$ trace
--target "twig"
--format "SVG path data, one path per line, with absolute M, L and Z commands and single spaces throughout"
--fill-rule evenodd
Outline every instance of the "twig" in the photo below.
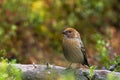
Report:
M 112 71 L 116 70 L 114 69 L 116 68 L 120 65 L 120 61 L 118 64 L 113 64 L 115 65 L 110 66 L 109 70 Z

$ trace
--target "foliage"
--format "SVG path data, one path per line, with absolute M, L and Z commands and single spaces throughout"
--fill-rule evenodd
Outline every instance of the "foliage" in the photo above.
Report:
M 3 50 L 0 50 L 0 57 L 4 56 L 6 54 L 6 50 L 5 49 L 1 49 Z
M 120 80 L 120 77 L 116 76 L 115 77 L 113 73 L 109 73 L 107 76 L 108 80 Z
M 94 36 L 94 38 L 96 42 L 96 49 L 98 53 L 97 56 L 99 57 L 100 61 L 101 64 L 102 62 L 102 67 L 109 69 L 110 65 L 117 64 L 120 62 L 120 56 L 114 56 L 114 57 L 112 55 L 112 58 L 111 57 L 110 55 L 114 53 L 108 49 L 110 48 L 106 48 L 111 46 L 109 45 L 110 43 L 106 41 L 105 40 L 102 36 L 103 35 L 97 34 Z M 119 66 L 116 70 L 116 71 L 120 71 Z M 113 59 L 115 60 L 111 59 L 113 58 L 115 58 Z
M 114 64 L 119 64 L 120 62 L 120 56 L 116 56 L 114 62 Z M 120 66 L 118 65 L 115 69 L 114 71 L 116 71 L 120 72 Z
M 95 35 L 96 39 L 95 37 L 96 41 L 96 44 L 97 42 L 96 47 L 96 48 L 99 53 L 98 55 L 100 56 L 101 62 L 104 66 L 108 66 L 108 65 L 110 61 L 108 60 L 110 60 L 109 57 L 108 50 L 106 48 L 106 44 L 107 44 L 100 34 L 97 34 Z M 107 65 L 106 63 L 107 61 Z
M 21 71 L 10 63 L 10 65 L 6 60 L 5 58 L 4 60 L 2 60 L 0 68 L 0 80 L 21 80 Z
M 75 80 L 76 79 L 74 71 L 67 70 L 69 71 L 66 70 L 59 78 L 58 76 L 58 80 Z
M 90 78 L 92 78 L 94 74 L 94 70 L 96 69 L 96 66 L 91 66 L 89 70 L 90 76 L 89 74 Z
M 15 62 L 15 60 L 13 60 L 10 62 L 8 62 L 8 59 L 6 59 L 0 56 L 1 60 L 0 61 L 0 80 L 21 80 L 22 76 L 21 78 L 21 73 L 20 69 L 19 69 L 13 65 Z M 4 54 L 4 51 L 6 50 L 0 50 L 0 55 L 1 53 Z

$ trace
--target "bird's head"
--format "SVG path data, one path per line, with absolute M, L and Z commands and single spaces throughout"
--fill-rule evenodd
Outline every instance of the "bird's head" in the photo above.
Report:
M 67 28 L 65 29 L 64 29 L 62 33 L 64 36 L 64 37 L 69 38 L 80 38 L 80 34 L 79 33 L 76 29 L 72 28 Z

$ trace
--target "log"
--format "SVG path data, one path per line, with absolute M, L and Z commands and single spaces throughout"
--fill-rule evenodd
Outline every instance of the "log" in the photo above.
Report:
M 52 65 L 47 65 L 49 64 L 45 65 L 31 64 L 27 65 L 29 64 L 13 64 L 22 71 L 22 80 L 110 80 L 108 79 L 115 80 L 120 80 L 120 73 L 118 72 L 114 72 L 107 70 L 95 70 L 94 69 L 93 74 L 94 75 L 90 76 L 90 70 L 88 69 L 65 69 L 65 67 L 56 66 Z

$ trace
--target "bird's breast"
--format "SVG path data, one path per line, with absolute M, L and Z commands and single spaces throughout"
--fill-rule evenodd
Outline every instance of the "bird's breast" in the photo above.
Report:
M 84 59 L 83 54 L 81 50 L 80 40 L 78 39 L 63 39 L 63 50 L 65 58 L 69 61 L 79 63 L 77 62 L 82 63 Z

